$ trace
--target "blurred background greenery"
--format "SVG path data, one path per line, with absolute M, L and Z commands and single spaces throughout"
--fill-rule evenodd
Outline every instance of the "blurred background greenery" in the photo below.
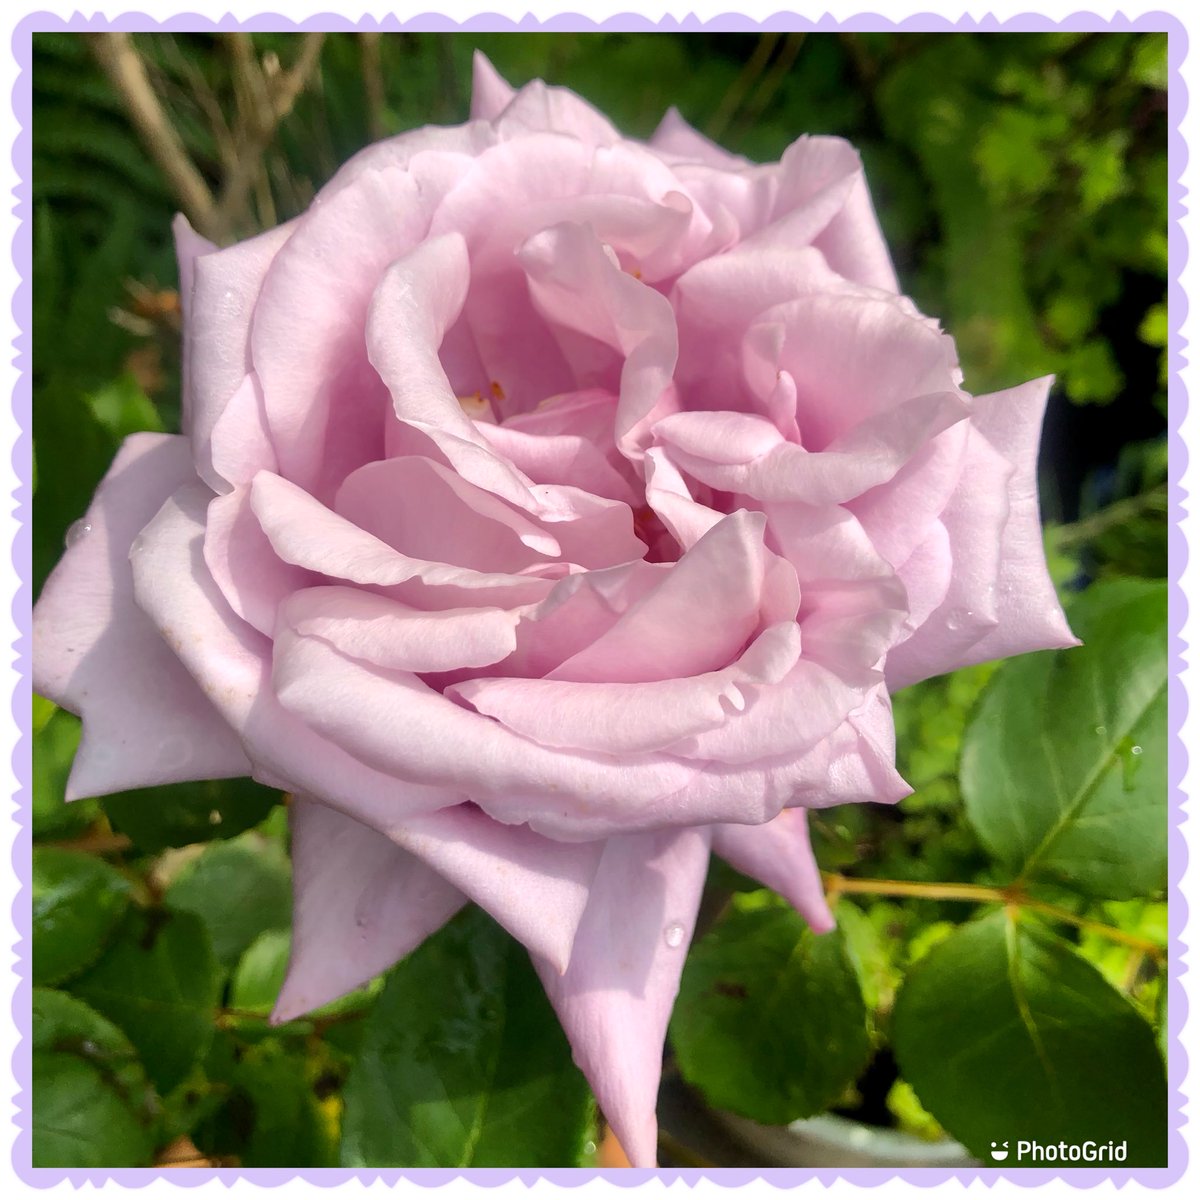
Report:
M 33 68 L 34 589 L 38 590 L 125 434 L 178 427 L 178 296 L 169 222 L 178 208 L 224 243 L 298 214 L 342 161 L 371 140 L 423 124 L 461 122 L 469 110 L 471 52 L 481 48 L 514 86 L 537 76 L 579 91 L 631 136 L 648 137 L 668 105 L 727 148 L 757 160 L 773 160 L 801 133 L 841 134 L 858 146 L 904 289 L 956 336 L 969 390 L 980 392 L 1056 373 L 1042 454 L 1042 499 L 1051 567 L 1065 595 L 1112 576 L 1159 580 L 1166 574 L 1167 37 L 1159 33 L 922 34 L 796 33 L 746 34 L 134 35 L 147 84 L 195 174 L 172 183 L 140 141 L 129 107 L 83 34 L 35 34 Z M 62 806 L 63 783 L 79 733 L 76 719 L 41 701 L 35 709 L 35 929 L 52 938 L 35 968 L 46 1028 L 74 1030 L 92 1048 L 132 1044 L 144 1063 L 96 1108 L 96 1082 L 113 1083 L 90 1051 L 44 1090 L 46 1126 L 70 1117 L 111 1134 L 107 1143 L 42 1142 L 45 1161 L 148 1162 L 188 1135 L 182 1154 L 249 1165 L 322 1165 L 338 1161 L 344 1090 L 372 993 L 270 1037 L 263 1020 L 283 965 L 289 909 L 285 818 L 277 796 L 248 783 L 212 784 Z M 1001 882 L 964 813 L 958 771 L 964 731 L 994 668 L 987 665 L 911 689 L 896 698 L 901 767 L 918 791 L 896 809 L 828 810 L 813 823 L 822 867 L 866 880 Z M 880 1029 L 905 971 L 970 913 L 965 902 L 843 896 L 837 913 Z M 1132 943 L 1079 936 L 1078 949 L 1162 1031 L 1161 955 L 1166 908 L 1157 894 L 1102 905 L 1046 894 L 1125 931 Z M 901 1079 L 883 1038 L 861 1085 L 843 1097 L 842 1110 L 929 1136 L 940 1129 Z M 191 978 L 177 979 L 170 943 L 205 947 Z M 142 1000 L 113 989 L 141 951 Z M 161 918 L 176 931 L 147 952 L 143 924 Z M 156 1026 L 155 988 L 184 1008 Z

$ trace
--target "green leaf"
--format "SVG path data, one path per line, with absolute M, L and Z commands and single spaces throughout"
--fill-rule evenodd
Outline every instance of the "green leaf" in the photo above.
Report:
M 85 1004 L 65 993 L 34 987 L 32 1005 L 32 1164 L 36 1167 L 137 1167 L 151 1164 L 158 1104 L 131 1044 L 118 1029 Z
M 335 1116 L 322 1105 L 327 1086 L 315 1062 L 271 1038 L 251 1047 L 237 1042 L 222 1032 L 206 1064 L 209 1080 L 219 1085 L 224 1101 L 211 1113 L 206 1115 L 194 1133 L 195 1144 L 208 1156 L 236 1159 L 241 1167 L 332 1167 L 337 1165 Z
M 989 850 L 1022 879 L 1051 879 L 1098 898 L 1127 899 L 1163 890 L 1166 882 L 1167 656 L 1165 583 L 1124 580 L 1095 584 L 1070 607 L 1070 622 L 1083 647 L 1022 657 L 1004 665 L 986 692 L 964 739 L 961 780 L 968 817 Z
M 234 837 L 262 821 L 279 799 L 279 793 L 248 779 L 239 778 L 184 783 L 141 789 L 103 798 L 103 806 L 113 826 L 130 837 L 140 850 L 154 854 L 168 848 Z
M 366 1023 L 361 1050 L 346 1085 L 341 1159 L 345 1166 L 469 1167 L 494 1166 L 564 1166 L 578 1161 L 586 1134 L 590 1104 L 587 1086 L 571 1060 L 569 1047 L 523 948 L 478 910 L 469 909 L 396 967 Z
M 241 956 L 232 981 L 231 1006 L 240 1011 L 267 1014 L 272 1010 L 285 978 L 290 952 L 290 934 L 287 930 L 275 929 L 264 932 L 254 940 Z
M 672 1041 L 684 1078 L 702 1090 L 711 1104 L 769 1124 L 782 1124 L 823 1111 L 852 1084 L 866 1064 L 871 1050 L 862 990 L 839 931 L 816 937 L 793 911 L 780 905 L 746 910 L 736 904 L 728 916 L 690 950 L 671 1024 Z
M 1043 1144 L 1128 1141 L 1128 1155 L 1122 1166 L 1160 1166 L 1166 1163 L 1167 1091 L 1163 1067 L 1149 1023 L 1064 941 L 1037 925 L 1017 922 L 1001 910 L 964 927 L 931 951 L 912 969 L 898 997 L 892 1024 L 893 1045 L 903 1076 L 913 1086 L 922 1105 L 955 1137 L 986 1162 L 994 1145 L 1009 1143 L 1008 1165 L 1032 1165 L 1033 1159 L 1016 1155 L 1021 1140 Z
M 143 431 L 163 432 L 163 425 L 156 408 L 133 375 L 127 372 L 88 395 L 86 400 L 98 422 L 117 440 L 121 440 L 133 433 Z
M 215 954 L 225 966 L 232 966 L 258 935 L 267 930 L 286 929 L 291 921 L 291 878 L 287 857 L 279 846 L 251 834 L 233 841 L 211 844 L 181 870 L 168 887 L 163 898 L 169 907 L 195 913 L 207 925 Z
M 104 861 L 84 853 L 53 847 L 34 847 L 32 858 L 33 981 L 38 984 L 55 984 L 78 974 L 101 955 L 129 906 L 131 886 L 123 875 Z
M 167 1093 L 185 1077 L 211 1040 L 222 977 L 203 922 L 192 914 L 155 911 L 131 911 L 109 950 L 88 972 L 74 983 L 71 990 L 124 1030 L 139 1053 L 159 1093 Z

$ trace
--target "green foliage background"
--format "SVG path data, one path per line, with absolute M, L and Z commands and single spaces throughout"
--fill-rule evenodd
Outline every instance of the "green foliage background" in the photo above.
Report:
M 1036 34 L 632 34 L 328 35 L 314 77 L 262 155 L 262 174 L 223 232 L 232 239 L 298 213 L 343 159 L 377 136 L 466 118 L 472 50 L 480 47 L 514 85 L 539 76 L 582 93 L 631 136 L 648 136 L 669 104 L 732 151 L 773 160 L 801 133 L 839 133 L 858 145 L 904 288 L 957 337 L 969 389 L 985 392 L 1053 371 L 1058 377 L 1042 459 L 1050 561 L 1067 597 L 1083 587 L 1103 645 L 1155 694 L 1165 675 L 1162 577 L 1166 574 L 1166 33 Z M 290 901 L 285 812 L 276 795 L 241 781 L 62 804 L 79 722 L 40 699 L 34 709 L 35 1162 L 48 1165 L 147 1165 L 183 1143 L 208 1162 L 300 1166 L 391 1162 L 374 1113 L 379 1103 L 418 1105 L 399 1065 L 378 1069 L 407 990 L 451 960 L 461 922 L 382 982 L 308 1019 L 271 1030 L 265 1022 L 286 956 Z M 1007 729 L 1015 696 L 1055 673 L 1088 673 L 1039 655 L 1005 667 L 983 666 L 910 689 L 896 698 L 900 765 L 917 792 L 896 809 L 826 810 L 812 824 L 821 865 L 838 878 L 1003 887 L 1018 879 L 1043 910 L 1008 941 L 1035 988 L 1057 961 L 1076 974 L 1081 1029 L 1094 1012 L 1128 1067 L 1126 1085 L 1162 1098 L 1163 957 L 1165 870 L 1154 856 L 1164 835 L 1165 713 L 1139 708 L 1127 739 L 1102 737 L 1080 768 L 1106 778 L 1116 844 L 1133 828 L 1140 858 L 1090 875 L 1071 866 L 1027 879 L 989 787 L 972 783 L 970 762 L 1006 763 L 985 732 Z M 710 890 L 726 913 L 692 956 L 674 1036 L 686 1079 L 730 1107 L 778 1121 L 831 1108 L 930 1137 L 946 1125 L 978 1155 L 1011 1114 L 947 1087 L 921 1046 L 944 981 L 992 944 L 1007 909 L 951 900 L 845 891 L 838 905 L 838 946 L 801 954 L 810 971 L 779 981 L 770 948 L 807 943 L 771 896 L 717 870 Z M 34 40 L 33 302 L 35 471 L 33 578 L 37 591 L 124 435 L 178 424 L 178 344 L 169 293 L 177 284 L 169 227 L 176 203 L 80 34 L 36 34 Z M 175 34 L 134 39 L 189 154 L 216 192 L 228 175 L 244 104 L 231 45 L 210 34 Z M 541 1071 L 559 1084 L 550 1098 L 526 1079 L 522 1133 L 483 1140 L 486 1158 L 466 1160 L 453 1115 L 423 1110 L 419 1125 L 436 1161 L 536 1165 L 588 1160 L 591 1115 L 563 1046 L 550 1044 Z M 738 1006 L 712 1009 L 713 981 L 755 997 L 763 972 L 802 1008 L 824 983 L 864 998 L 824 1059 L 804 1040 L 738 1045 Z M 521 975 L 494 965 L 480 975 L 491 1004 L 520 1003 Z M 1135 647 L 1103 623 L 1110 604 L 1135 604 L 1146 635 Z M 259 34 L 248 44 L 259 61 L 293 62 L 297 37 Z M 774 1086 L 735 1067 L 754 1058 L 798 1065 Z M 476 1103 L 460 1062 L 447 1067 L 458 1112 Z M 494 964 L 508 961 L 492 930 L 476 933 Z M 1035 785 L 1018 773 L 1005 781 L 1019 804 Z M 1062 1077 L 1085 1081 L 1066 1047 Z M 556 1132 L 541 1145 L 527 1130 L 541 1122 Z M 474 1053 L 496 1033 L 480 1023 Z

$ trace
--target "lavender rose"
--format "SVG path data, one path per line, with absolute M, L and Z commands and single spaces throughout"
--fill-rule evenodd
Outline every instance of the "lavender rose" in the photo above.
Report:
M 534 83 L 515 93 L 479 58 L 471 121 L 456 128 L 426 128 L 374 145 L 347 163 L 299 219 L 222 251 L 177 225 L 184 319 L 184 433 L 128 438 L 34 611 L 36 688 L 84 719 L 69 795 L 247 774 L 291 793 L 296 896 L 293 958 L 275 1015 L 286 1020 L 345 993 L 405 955 L 472 899 L 526 945 L 601 1106 L 635 1165 L 653 1165 L 661 1047 L 711 851 L 785 895 L 818 931 L 832 925 L 807 839 L 806 808 L 907 795 L 895 768 L 889 689 L 975 661 L 1072 642 L 1043 562 L 1033 466 L 1048 380 L 977 398 L 963 391 L 952 341 L 901 296 L 854 149 L 836 138 L 801 138 L 776 165 L 758 166 L 722 152 L 670 113 L 648 145 L 625 139 L 574 94 Z

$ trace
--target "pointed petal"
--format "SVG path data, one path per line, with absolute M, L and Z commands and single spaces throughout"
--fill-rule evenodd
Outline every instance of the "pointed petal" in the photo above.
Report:
M 692 127 L 672 105 L 666 112 L 649 141 L 651 148 L 675 158 L 704 163 L 717 168 L 734 168 L 749 165 L 748 160 L 727 151 Z
M 194 476 L 186 438 L 148 433 L 131 435 L 123 444 L 83 519 L 86 533 L 74 540 L 45 584 L 33 614 L 34 689 L 84 718 L 83 738 L 73 767 L 67 794 L 72 798 L 187 780 L 249 775 L 250 765 L 235 734 L 213 708 L 136 602 L 129 554 L 136 537 L 180 483 Z
M 713 828 L 713 851 L 738 870 L 784 896 L 816 933 L 824 933 L 834 928 L 834 919 L 826 901 L 820 871 L 811 849 L 807 813 L 801 808 L 784 809 L 774 820 L 758 826 L 718 825 Z
M 514 89 L 505 81 L 486 56 L 480 50 L 475 50 L 472 61 L 472 89 L 470 115 L 472 120 L 494 120 L 507 107 L 516 93 Z
M 396 843 L 417 856 L 483 908 L 534 954 L 546 960 L 559 973 L 567 970 L 576 933 L 588 901 L 589 890 L 600 863 L 603 841 L 564 843 L 547 839 L 525 827 L 500 824 L 473 805 L 458 805 L 427 816 L 406 820 L 388 833 Z
M 225 491 L 230 482 L 217 474 L 213 461 L 213 437 L 219 420 L 251 370 L 250 351 L 251 328 L 264 280 L 270 267 L 298 225 L 293 221 L 196 260 L 191 303 L 185 314 L 184 352 L 189 364 L 190 420 L 185 429 L 191 440 L 198 474 L 216 491 Z
M 290 807 L 291 840 L 294 886 L 294 910 L 291 957 L 286 978 L 271 1017 L 273 1023 L 283 1023 L 343 996 L 392 966 L 439 928 L 466 903 L 467 898 L 439 874 L 384 835 L 316 801 L 296 795 Z
M 571 1043 L 575 1060 L 590 1082 L 604 1114 L 634 1166 L 653 1167 L 656 1163 L 656 1107 L 664 1038 L 693 929 L 708 862 L 710 833 L 704 828 L 609 838 L 565 975 L 558 975 L 548 964 L 534 959 L 539 975 Z
M 171 224 L 178 267 L 180 308 L 183 325 L 186 330 L 192 310 L 192 296 L 195 274 L 194 263 L 199 256 L 216 251 L 216 245 L 196 232 L 182 213 L 178 213 Z M 185 337 L 181 350 L 181 406 L 185 429 L 190 423 L 193 404 L 191 393 L 190 374 L 190 356 Z

